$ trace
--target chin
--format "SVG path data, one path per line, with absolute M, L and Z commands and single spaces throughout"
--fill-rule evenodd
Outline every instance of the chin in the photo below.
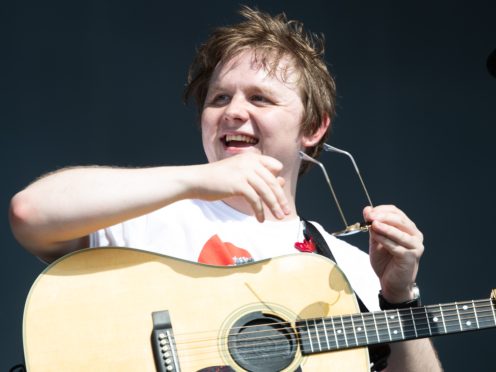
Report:
M 224 147 L 223 151 L 222 151 L 224 155 L 230 156 L 247 153 L 259 154 L 263 154 L 262 153 L 258 148 L 254 147 L 250 146 L 252 147 Z

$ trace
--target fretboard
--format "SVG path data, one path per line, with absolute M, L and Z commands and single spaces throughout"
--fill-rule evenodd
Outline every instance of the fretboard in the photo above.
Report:
M 496 326 L 496 316 L 492 299 L 485 299 L 426 306 L 422 307 L 338 316 L 303 320 L 296 323 L 296 328 L 299 334 L 301 349 L 304 355 L 335 350 L 365 346 L 374 344 L 387 343 L 442 335 L 462 332 L 479 330 Z

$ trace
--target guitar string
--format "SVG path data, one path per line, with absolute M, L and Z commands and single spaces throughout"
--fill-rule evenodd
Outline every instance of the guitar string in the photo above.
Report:
M 255 349 L 251 348 L 242 352 L 244 361 L 259 359 L 264 359 L 278 357 L 282 353 L 287 356 L 289 347 L 287 344 L 282 345 L 282 347 L 275 347 L 271 345 L 270 350 L 266 348 L 261 348 L 259 343 Z M 185 355 L 181 355 L 181 360 L 185 363 L 189 361 L 190 363 L 195 362 L 205 362 L 211 360 L 218 359 L 217 352 L 228 353 L 230 348 L 225 348 L 216 349 L 216 353 L 204 353 L 201 355 L 198 353 L 191 355 L 189 358 Z M 323 348 L 321 351 L 337 351 L 340 349 L 335 349 L 337 350 Z M 365 345 L 360 345 L 356 346 L 354 345 L 349 348 L 359 347 L 363 347 Z M 254 355 L 249 356 L 250 352 Z M 380 342 L 383 343 L 388 343 L 386 342 Z
M 448 326 L 446 327 L 450 327 L 450 325 L 445 323 L 450 322 L 454 322 L 459 323 L 460 321 L 458 314 L 456 315 L 450 315 L 450 311 L 452 312 L 453 310 L 446 310 L 447 314 L 445 316 L 445 321 L 444 323 Z M 253 349 L 253 346 L 257 346 L 257 352 L 261 350 L 259 346 L 265 346 L 259 342 L 258 342 L 251 344 L 246 344 L 246 342 L 245 341 L 242 347 L 238 347 L 238 350 L 243 349 Z M 365 335 L 357 335 L 356 338 L 354 337 L 349 341 L 353 341 L 353 338 L 355 338 L 354 345 L 361 342 L 366 339 Z M 482 314 L 479 314 L 479 319 L 483 322 L 485 317 L 486 318 L 493 318 L 492 309 L 492 307 L 493 306 L 489 305 L 484 307 L 488 308 L 487 307 L 491 308 L 491 314 L 490 316 L 486 316 Z M 249 342 L 254 341 L 263 340 L 267 338 L 265 337 L 257 337 L 259 338 L 245 339 L 244 341 L 248 340 Z M 294 335 L 298 342 L 298 333 L 295 334 L 295 333 L 292 327 L 287 329 Z M 280 344 L 283 346 L 282 350 L 286 351 L 287 349 L 287 342 L 284 342 Z M 274 346 L 274 342 L 269 340 L 271 348 L 271 351 L 276 351 L 273 346 Z M 422 328 L 416 327 L 418 332 L 424 331 L 427 330 L 427 327 Z M 475 316 L 471 315 L 470 317 L 464 317 L 464 320 L 468 319 L 475 320 Z M 450 316 L 454 318 L 456 316 L 456 319 L 452 320 L 446 320 L 446 318 Z M 268 331 L 256 331 L 252 333 L 261 333 L 270 332 Z M 342 338 L 341 343 L 345 342 L 344 338 L 348 336 L 344 335 L 343 336 L 342 335 L 343 339 Z M 214 340 L 216 344 L 220 341 L 216 338 L 210 341 Z M 438 308 L 440 306 L 432 305 L 430 307 Z M 383 342 L 392 341 L 386 339 L 389 337 L 385 336 L 386 340 Z M 318 337 L 313 337 L 313 339 L 316 343 L 317 338 Z M 327 344 L 327 342 L 325 338 L 322 343 Z M 386 327 L 379 331 L 381 332 L 385 329 L 389 328 L 387 327 Z M 199 346 L 195 348 L 197 349 L 202 347 L 203 346 Z M 440 332 L 439 335 L 443 334 L 445 332 Z M 456 309 L 456 305 L 452 305 L 451 307 L 455 307 Z M 347 327 L 347 329 L 352 329 L 352 327 Z M 218 345 L 212 345 L 212 347 L 216 347 Z M 320 336 L 319 339 L 322 339 L 323 336 Z M 346 327 L 342 327 L 344 328 L 339 328 L 342 329 L 346 329 Z M 202 342 L 209 341 L 207 340 L 203 340 Z M 324 331 L 322 327 L 322 331 L 324 334 Z M 386 322 L 385 322 L 381 324 L 386 324 Z M 274 331 L 270 331 L 271 334 Z M 464 311 L 471 310 L 469 309 L 468 309 Z M 358 346 L 364 346 L 362 345 L 358 344 L 360 345 Z M 317 348 L 317 345 L 314 346 Z M 460 318 L 462 318 L 461 314 Z M 344 345 L 343 347 L 340 348 L 344 348 Z M 327 349 L 327 346 L 326 348 L 323 349 Z M 205 347 L 202 348 L 205 349 Z M 218 348 L 215 349 L 218 350 Z M 447 307 L 446 305 L 445 308 Z M 493 322 L 494 324 L 494 319 Z M 257 326 L 252 326 L 255 327 Z M 389 329 L 391 328 L 390 326 Z M 347 332 L 349 331 L 344 331 Z M 352 343 L 354 342 L 349 342 Z
M 451 328 L 453 326 L 449 323 L 454 323 L 459 324 L 460 318 L 462 321 L 471 320 L 475 320 L 475 317 L 472 316 L 468 317 L 461 317 L 461 315 L 459 320 L 457 316 L 454 315 L 450 317 L 455 319 L 445 319 L 445 323 L 447 327 Z M 204 342 L 208 342 L 210 339 L 198 339 L 193 341 L 184 339 L 181 343 L 185 344 L 186 343 L 197 342 L 195 343 Z M 425 326 L 427 322 L 416 322 L 421 327 L 416 327 L 418 331 L 422 331 L 428 329 Z M 491 315 L 486 316 L 482 314 L 479 314 L 479 318 L 482 323 L 486 320 L 483 318 L 492 318 Z M 385 325 L 387 323 L 383 322 L 377 328 L 379 332 L 383 333 L 384 329 L 388 329 L 388 326 L 381 329 L 381 325 Z M 250 332 L 256 335 L 265 333 L 270 332 L 265 330 L 264 330 Z M 352 333 L 348 330 L 352 329 L 352 327 L 341 326 L 343 327 L 338 327 L 340 330 L 344 328 L 347 333 Z M 317 328 L 321 328 L 323 333 L 323 325 L 317 325 Z M 252 340 L 258 340 L 259 338 L 253 336 Z M 451 314 L 446 314 L 445 318 L 449 318 Z M 286 331 L 292 331 L 292 328 L 286 328 Z M 364 328 L 366 328 L 368 324 L 364 323 Z M 389 329 L 395 328 L 390 326 L 389 326 Z M 422 329 L 422 323 L 424 323 L 424 326 Z M 456 328 L 460 328 L 458 324 Z M 368 322 L 369 326 L 372 323 Z
M 362 314 L 359 313 L 346 316 L 342 319 L 346 321 L 341 326 L 335 328 L 343 330 L 348 333 L 352 330 L 358 327 L 351 325 L 351 318 L 361 318 L 352 320 L 362 325 L 366 328 L 372 328 L 375 332 L 375 327 L 379 333 L 392 328 L 388 323 L 384 317 L 387 314 L 397 316 L 397 312 L 389 310 L 385 312 L 377 312 L 373 313 L 376 317 L 375 322 L 371 319 L 372 313 L 363 313 L 364 321 L 362 321 Z M 452 327 L 447 323 L 457 323 L 473 320 L 475 321 L 477 317 L 473 315 L 460 314 L 460 318 L 456 310 L 448 310 L 444 308 L 444 322 L 448 327 Z M 423 318 L 415 320 L 415 325 L 418 331 L 422 331 L 429 328 L 425 325 L 430 325 L 434 326 L 440 322 L 427 321 L 423 308 L 420 310 L 418 309 L 412 310 L 414 316 L 421 314 Z M 279 331 L 292 331 L 293 328 L 289 322 L 280 323 L 279 321 L 272 323 L 265 323 L 264 326 L 277 326 Z M 262 330 L 258 330 L 260 326 L 255 325 L 253 326 L 239 327 L 240 328 L 249 329 L 253 327 L 254 331 L 243 332 L 243 335 L 254 334 L 254 335 L 263 334 L 270 331 Z M 206 342 L 212 339 L 208 338 L 201 339 L 197 338 L 190 340 L 183 338 L 182 344 L 190 342 Z M 308 322 L 318 321 L 319 322 L 330 322 L 330 318 L 316 318 L 314 319 L 308 319 Z M 482 321 L 484 317 L 488 318 L 492 318 L 492 313 L 486 316 L 479 310 L 478 318 Z M 409 309 L 407 313 L 403 310 L 403 315 L 400 310 L 400 315 L 407 318 L 412 318 Z M 201 333 L 218 333 L 215 331 L 205 331 Z M 333 317 L 339 324 L 344 322 Z M 482 306 L 491 309 L 492 305 Z M 439 312 L 437 305 L 432 306 Z M 326 324 L 326 327 L 332 328 L 330 324 Z M 178 338 L 187 335 L 182 333 Z M 236 330 L 238 327 L 234 327 L 231 329 Z M 377 315 L 383 316 L 379 319 Z M 321 324 L 322 332 L 324 327 Z M 298 324 L 303 321 L 297 321 Z M 197 335 L 197 333 L 189 333 Z M 393 321 L 398 323 L 398 320 Z M 257 340 L 257 338 L 252 339 Z
M 240 353 L 245 361 L 259 359 L 257 360 L 263 359 L 279 357 L 282 355 L 288 355 L 289 346 L 283 344 L 282 347 L 277 347 L 272 346 L 269 348 L 260 347 L 258 344 L 256 349 L 251 348 Z M 229 353 L 230 349 L 225 347 L 216 350 L 215 352 L 204 353 L 202 354 L 197 353 L 187 357 L 181 352 L 179 352 L 181 360 L 185 363 L 202 363 L 215 360 L 218 361 L 218 353 Z M 330 352 L 334 351 L 338 351 L 339 349 L 336 350 L 324 348 L 320 351 L 324 352 L 328 351 Z M 362 347 L 365 345 L 359 345 L 355 347 Z M 354 345 L 349 348 L 353 348 L 356 346 Z
M 343 343 L 345 337 L 349 339 L 349 344 L 359 345 L 363 346 L 363 343 L 367 338 L 364 333 L 358 333 L 356 337 L 349 334 L 347 335 L 344 334 L 340 335 L 341 342 Z M 257 338 L 245 339 L 243 341 L 243 346 L 240 348 L 248 348 L 261 345 L 260 340 L 266 340 L 267 337 L 255 337 Z M 316 335 L 311 338 L 317 344 L 317 339 L 324 340 L 323 343 L 326 343 L 325 339 L 326 337 L 324 331 L 323 334 L 318 337 Z M 390 337 L 386 333 L 382 332 L 383 337 L 379 337 L 379 340 L 382 339 L 381 341 L 392 341 Z M 422 333 L 422 331 L 427 331 L 427 327 L 422 329 L 422 328 L 417 327 L 417 331 L 426 336 L 430 336 L 426 333 Z M 292 332 L 295 337 L 298 337 L 298 333 Z M 401 338 L 398 337 L 392 337 L 393 340 Z M 335 344 L 335 341 L 330 341 L 330 344 Z M 260 331 L 262 334 L 268 331 Z M 439 332 L 439 335 L 443 334 L 445 332 Z M 268 341 L 272 344 L 275 343 L 272 341 Z M 393 326 L 392 329 L 396 329 Z M 254 341 L 258 341 L 255 344 Z M 306 341 L 308 342 L 308 338 Z M 251 344 L 248 342 L 252 342 Z
M 397 316 L 397 310 L 388 310 L 386 311 L 380 311 L 368 313 L 342 314 L 343 319 L 351 321 L 351 318 L 360 318 L 357 322 L 361 323 L 362 316 L 364 317 L 366 324 L 374 324 L 374 320 L 372 318 L 372 313 L 375 316 L 382 316 L 383 321 L 380 322 L 381 318 L 376 319 L 376 323 L 382 325 L 387 323 L 384 317 L 387 314 Z M 451 312 L 453 317 L 457 316 L 455 304 L 448 304 L 446 305 L 433 305 L 425 306 L 425 310 L 434 309 L 438 312 L 439 306 L 441 306 L 443 312 Z M 477 310 L 477 307 L 484 308 L 492 308 L 492 304 L 486 304 L 484 303 L 492 300 L 484 300 L 473 301 L 478 304 L 474 307 L 470 301 L 456 303 L 456 304 L 460 311 L 460 305 L 464 305 L 471 304 L 467 311 L 473 309 Z M 306 319 L 308 322 L 325 320 L 330 321 L 331 317 L 334 320 L 340 321 L 341 316 L 336 316 L 313 318 Z M 182 333 L 181 336 L 185 336 L 189 334 L 196 336 L 201 333 L 217 333 L 217 330 L 206 330 L 196 332 Z M 249 329 L 251 328 L 256 329 L 260 327 L 259 325 L 250 326 L 231 327 L 231 329 L 235 331 L 243 329 Z M 412 308 L 412 312 L 414 316 L 420 314 L 425 315 L 424 307 L 419 308 Z M 411 317 L 410 310 L 409 308 L 399 310 L 400 315 Z M 265 326 L 277 326 L 283 324 L 289 324 L 291 323 L 286 321 L 282 323 L 280 322 L 264 323 Z M 306 321 L 304 320 L 296 320 L 296 323 Z M 471 314 L 468 318 L 475 318 L 475 316 Z M 450 314 L 445 314 L 446 318 Z M 248 331 L 243 334 L 249 333 Z M 449 308 L 455 308 L 454 310 Z M 253 331 L 255 334 L 257 331 Z
M 272 357 L 278 356 L 282 352 L 287 353 L 288 347 L 288 343 L 286 342 L 279 344 L 283 347 L 275 347 L 273 342 L 269 345 L 271 350 L 267 350 L 260 347 L 260 342 L 252 345 L 245 345 L 244 348 L 249 350 L 244 350 L 243 359 L 248 360 Z M 204 360 L 209 360 L 210 353 L 201 358 L 198 358 L 199 353 L 191 355 L 195 361 Z M 332 348 L 328 349 L 326 348 L 318 350 L 320 351 L 336 351 L 340 349 L 344 349 L 347 347 L 341 346 L 340 348 L 333 350 Z M 227 348 L 216 348 L 216 351 L 221 352 L 229 352 L 229 344 Z M 354 344 L 347 348 L 362 347 L 366 345 L 358 345 Z M 251 357 L 247 356 L 246 353 L 257 353 Z M 378 343 L 383 343 L 392 342 L 392 340 L 387 340 Z M 185 360 L 187 356 L 182 356 L 181 359 Z M 298 335 L 295 335 L 296 339 L 298 341 Z M 401 339 L 398 339 L 394 341 L 401 341 Z M 243 349 L 238 347 L 237 350 Z M 437 335 L 441 335 L 444 333 L 440 333 Z M 360 338 L 365 339 L 363 336 Z M 254 345 L 257 348 L 253 348 Z M 344 339 L 341 341 L 344 342 Z

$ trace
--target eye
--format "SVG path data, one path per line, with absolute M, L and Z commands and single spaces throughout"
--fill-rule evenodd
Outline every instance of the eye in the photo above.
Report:
M 271 103 L 271 101 L 266 97 L 262 95 L 258 94 L 251 96 L 251 100 L 252 102 L 261 103 Z
M 218 94 L 213 97 L 213 98 L 209 100 L 209 104 L 215 106 L 221 106 L 226 104 L 229 103 L 230 99 L 230 96 L 226 94 Z

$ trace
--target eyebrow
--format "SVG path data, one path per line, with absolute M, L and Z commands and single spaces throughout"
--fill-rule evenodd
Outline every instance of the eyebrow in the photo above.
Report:
M 275 96 L 276 95 L 276 91 L 274 90 L 270 84 L 259 86 L 261 85 L 251 85 L 243 87 L 243 90 L 248 90 L 263 93 L 271 96 Z M 228 90 L 229 89 L 225 87 L 220 84 L 216 83 L 211 83 L 213 84 L 209 85 L 207 96 L 210 93 L 214 93 L 216 92 Z

